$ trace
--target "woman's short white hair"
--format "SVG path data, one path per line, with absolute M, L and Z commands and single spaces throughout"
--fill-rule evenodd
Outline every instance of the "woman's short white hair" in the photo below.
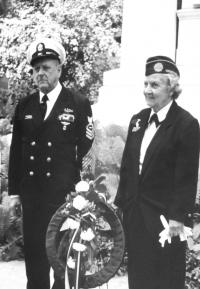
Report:
M 166 71 L 168 72 L 167 74 L 169 81 L 170 85 L 174 91 L 172 97 L 173 99 L 177 99 L 180 94 L 181 94 L 182 90 L 180 86 L 179 80 L 179 76 L 174 72 L 170 70 Z

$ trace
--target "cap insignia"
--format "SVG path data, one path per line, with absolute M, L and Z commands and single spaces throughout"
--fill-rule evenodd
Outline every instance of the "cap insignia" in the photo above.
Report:
M 154 71 L 157 72 L 162 72 L 164 68 L 162 63 L 158 62 L 154 65 Z
M 45 48 L 44 43 L 40 43 L 36 46 L 38 47 L 36 48 L 38 52 L 42 52 Z

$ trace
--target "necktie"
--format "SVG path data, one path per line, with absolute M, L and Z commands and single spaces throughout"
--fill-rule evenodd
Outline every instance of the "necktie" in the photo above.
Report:
M 43 120 L 44 119 L 47 109 L 47 105 L 48 97 L 45 93 L 45 95 L 43 95 L 42 100 L 40 104 L 40 107 Z
M 157 127 L 163 122 L 159 122 L 158 117 L 156 113 L 154 113 L 151 117 L 149 121 L 150 124 L 154 122 L 155 122 L 156 127 Z

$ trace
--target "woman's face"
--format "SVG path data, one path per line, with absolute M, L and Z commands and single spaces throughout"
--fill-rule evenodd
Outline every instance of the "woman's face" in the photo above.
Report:
M 157 112 L 169 103 L 172 99 L 173 91 L 171 85 L 170 87 L 170 82 L 168 77 L 166 74 L 156 73 L 150 75 L 146 77 L 144 84 L 144 93 L 147 105 L 151 107 L 155 112 Z

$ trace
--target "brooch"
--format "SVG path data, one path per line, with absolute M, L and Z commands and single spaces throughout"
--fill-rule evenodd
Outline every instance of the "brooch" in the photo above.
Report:
M 133 125 L 132 132 L 136 132 L 141 128 L 139 124 L 141 120 L 142 119 L 134 119 L 132 122 Z

